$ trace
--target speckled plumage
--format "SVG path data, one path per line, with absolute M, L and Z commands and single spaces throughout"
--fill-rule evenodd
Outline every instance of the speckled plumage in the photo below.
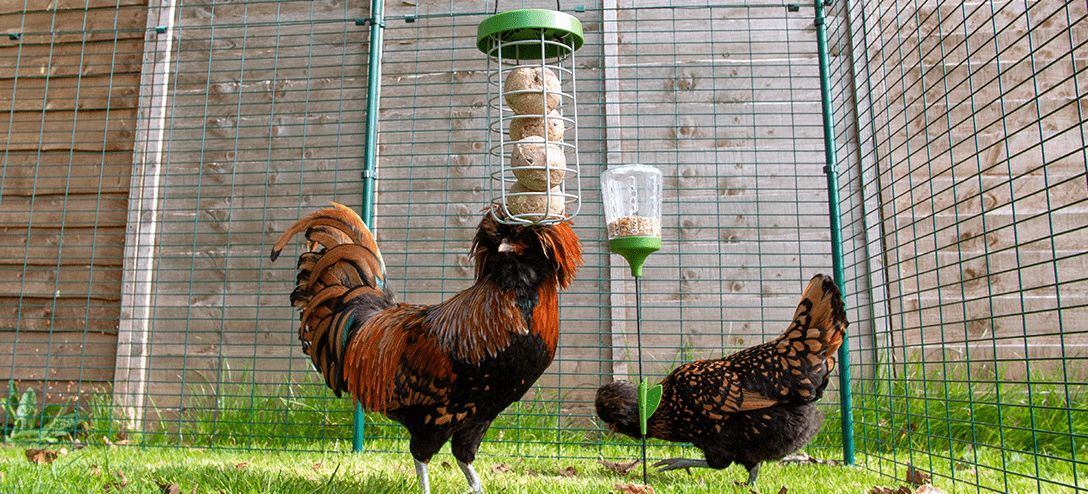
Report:
M 429 492 L 426 463 L 448 441 L 473 490 L 482 491 L 471 464 L 491 421 L 505 408 L 522 397 L 553 360 L 558 340 L 558 290 L 568 287 L 583 260 L 580 242 L 567 222 L 546 226 L 504 225 L 485 213 L 471 247 L 476 264 L 474 284 L 438 305 L 401 305 L 386 284 L 381 254 L 368 229 L 351 209 L 336 204 L 297 222 L 281 236 L 271 252 L 273 261 L 294 235 L 305 230 L 309 249 L 299 257 L 297 285 L 290 299 L 302 312 L 299 332 L 304 351 L 338 396 L 345 390 L 366 409 L 381 412 L 405 426 L 411 435 L 410 450 L 416 460 L 423 492 Z
M 704 452 L 707 466 L 721 469 L 735 462 L 749 469 L 749 483 L 754 482 L 760 461 L 778 459 L 803 447 L 819 429 L 824 416 L 811 404 L 820 398 L 835 364 L 833 355 L 841 345 L 848 324 L 840 293 L 831 278 L 822 274 L 814 277 L 805 289 L 790 326 L 779 338 L 718 359 L 702 360 L 681 365 L 663 379 L 661 405 L 648 421 L 647 436 L 675 442 L 690 442 Z M 636 388 L 631 382 L 617 381 L 603 386 L 597 391 L 596 408 L 599 417 L 613 430 L 634 437 L 641 437 L 638 421 Z M 671 464 L 666 460 L 664 470 Z

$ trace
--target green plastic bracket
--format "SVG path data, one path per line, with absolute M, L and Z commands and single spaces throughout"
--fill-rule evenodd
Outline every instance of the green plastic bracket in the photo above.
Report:
M 650 236 L 632 236 L 628 237 L 620 237 L 614 238 L 609 241 L 611 251 L 621 255 L 627 260 L 631 268 L 632 277 L 642 277 L 642 266 L 646 258 L 652 253 L 660 249 L 662 244 L 660 237 Z
M 647 432 L 647 425 L 648 419 L 656 410 L 660 404 L 662 396 L 662 388 L 660 384 L 651 387 L 648 378 L 644 378 L 639 384 L 637 389 L 638 393 L 639 409 L 640 431 L 644 437 Z
M 580 20 L 566 13 L 555 11 L 532 9 L 524 9 L 506 12 L 489 17 L 479 24 L 477 35 L 477 46 L 479 50 L 490 56 L 497 42 L 504 44 L 517 42 L 543 39 L 558 42 L 569 47 L 571 51 L 579 49 L 584 41 L 582 26 Z M 561 55 L 560 47 L 553 44 L 544 44 L 543 51 L 539 45 L 527 44 L 504 46 L 501 54 L 503 58 L 516 59 L 530 59 L 555 58 Z

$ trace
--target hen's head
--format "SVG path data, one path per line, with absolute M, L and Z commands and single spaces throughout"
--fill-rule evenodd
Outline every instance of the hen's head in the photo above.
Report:
M 633 383 L 621 380 L 602 385 L 597 391 L 595 401 L 596 413 L 601 420 L 606 423 L 611 431 L 625 434 L 632 437 L 641 437 L 639 419 L 637 389 Z
M 509 290 L 519 286 L 534 286 L 553 278 L 560 288 L 566 288 L 573 280 L 578 269 L 582 264 L 582 250 L 580 241 L 567 221 L 551 225 L 521 225 L 499 223 L 488 211 L 481 221 L 473 242 L 472 253 L 475 259 L 476 279 L 488 278 Z

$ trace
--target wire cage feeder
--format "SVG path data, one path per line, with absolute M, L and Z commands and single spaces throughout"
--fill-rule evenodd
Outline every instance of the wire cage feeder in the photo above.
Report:
M 569 14 L 545 10 L 515 10 L 487 17 L 478 27 L 477 46 L 488 57 L 487 86 L 488 115 L 487 120 L 487 154 L 484 161 L 489 174 L 488 187 L 492 215 L 501 223 L 549 224 L 567 220 L 577 215 L 581 206 L 580 169 L 577 150 L 578 144 L 575 51 L 584 43 L 581 22 Z

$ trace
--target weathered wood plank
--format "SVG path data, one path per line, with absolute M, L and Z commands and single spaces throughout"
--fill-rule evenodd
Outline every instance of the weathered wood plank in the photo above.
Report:
M 147 0 L 56 0 L 28 2 L 15 0 L 17 1 L 0 3 L 0 14 L 19 13 L 26 11 L 84 10 L 90 9 L 147 7 Z
M 25 44 L 58 43 L 72 43 L 90 41 L 112 41 L 122 39 L 143 39 L 146 16 L 146 9 L 132 8 L 122 9 L 80 10 L 45 12 L 21 12 L 0 14 L 0 32 L 9 33 L 20 33 L 21 37 L 17 42 Z M 16 42 L 3 37 L 3 44 L 12 44 Z
M 6 330 L 25 331 L 89 332 L 116 333 L 118 325 L 119 311 L 116 301 L 99 298 L 95 294 L 82 298 L 40 298 L 26 297 L 22 298 L 0 297 L 0 326 Z
M 95 382 L 109 382 L 113 372 L 113 351 L 116 335 L 96 332 L 66 332 L 2 331 L 0 335 L 0 347 L 12 350 L 0 353 L 0 369 L 4 369 L 4 378 L 20 381 L 19 389 L 23 389 L 31 382 L 47 379 L 52 383 L 50 392 L 75 393 L 81 380 L 84 387 L 93 387 Z M 36 390 L 41 390 L 39 385 Z
M 0 159 L 5 160 L 4 178 L 0 194 L 6 197 L 17 196 L 72 194 L 127 194 L 132 164 L 132 152 L 100 152 L 63 153 L 59 152 L 5 152 Z
M 64 266 L 71 265 L 121 266 L 123 261 L 124 229 L 115 226 L 98 228 L 51 228 L 33 229 L 28 233 L 24 228 L 6 228 L 0 231 L 0 265 L 60 265 Z
M 100 150 L 113 151 L 131 150 L 134 145 L 136 108 L 131 108 L 81 111 L 15 112 L 0 113 L 0 135 L 8 136 L 7 145 L 9 150 L 36 150 L 53 151 L 70 149 L 84 151 Z
M 37 228 L 89 228 L 125 225 L 128 201 L 127 196 L 104 194 L 100 197 L 77 197 L 48 196 L 32 198 L 28 197 L 4 198 L 4 207 L 0 212 L 0 229 L 9 228 L 24 229 L 28 227 Z
M 143 40 L 123 40 L 116 43 L 76 43 L 72 44 L 7 46 L 0 37 L 0 79 L 83 76 L 108 76 L 112 74 L 124 74 L 139 73 L 143 55 Z
M 118 74 L 113 76 L 94 76 L 75 78 L 32 78 L 10 79 L 0 79 L 0 111 L 30 111 L 79 109 L 77 110 L 99 110 L 111 108 L 136 108 L 139 85 L 139 74 Z M 17 90 L 19 97 L 13 97 Z
M 4 286 L 17 287 L 18 292 L 27 297 L 87 298 L 91 296 L 103 300 L 120 300 L 121 269 L 113 267 L 100 268 L 84 266 L 71 266 L 53 267 L 32 265 L 20 266 L 0 265 L 0 281 Z

